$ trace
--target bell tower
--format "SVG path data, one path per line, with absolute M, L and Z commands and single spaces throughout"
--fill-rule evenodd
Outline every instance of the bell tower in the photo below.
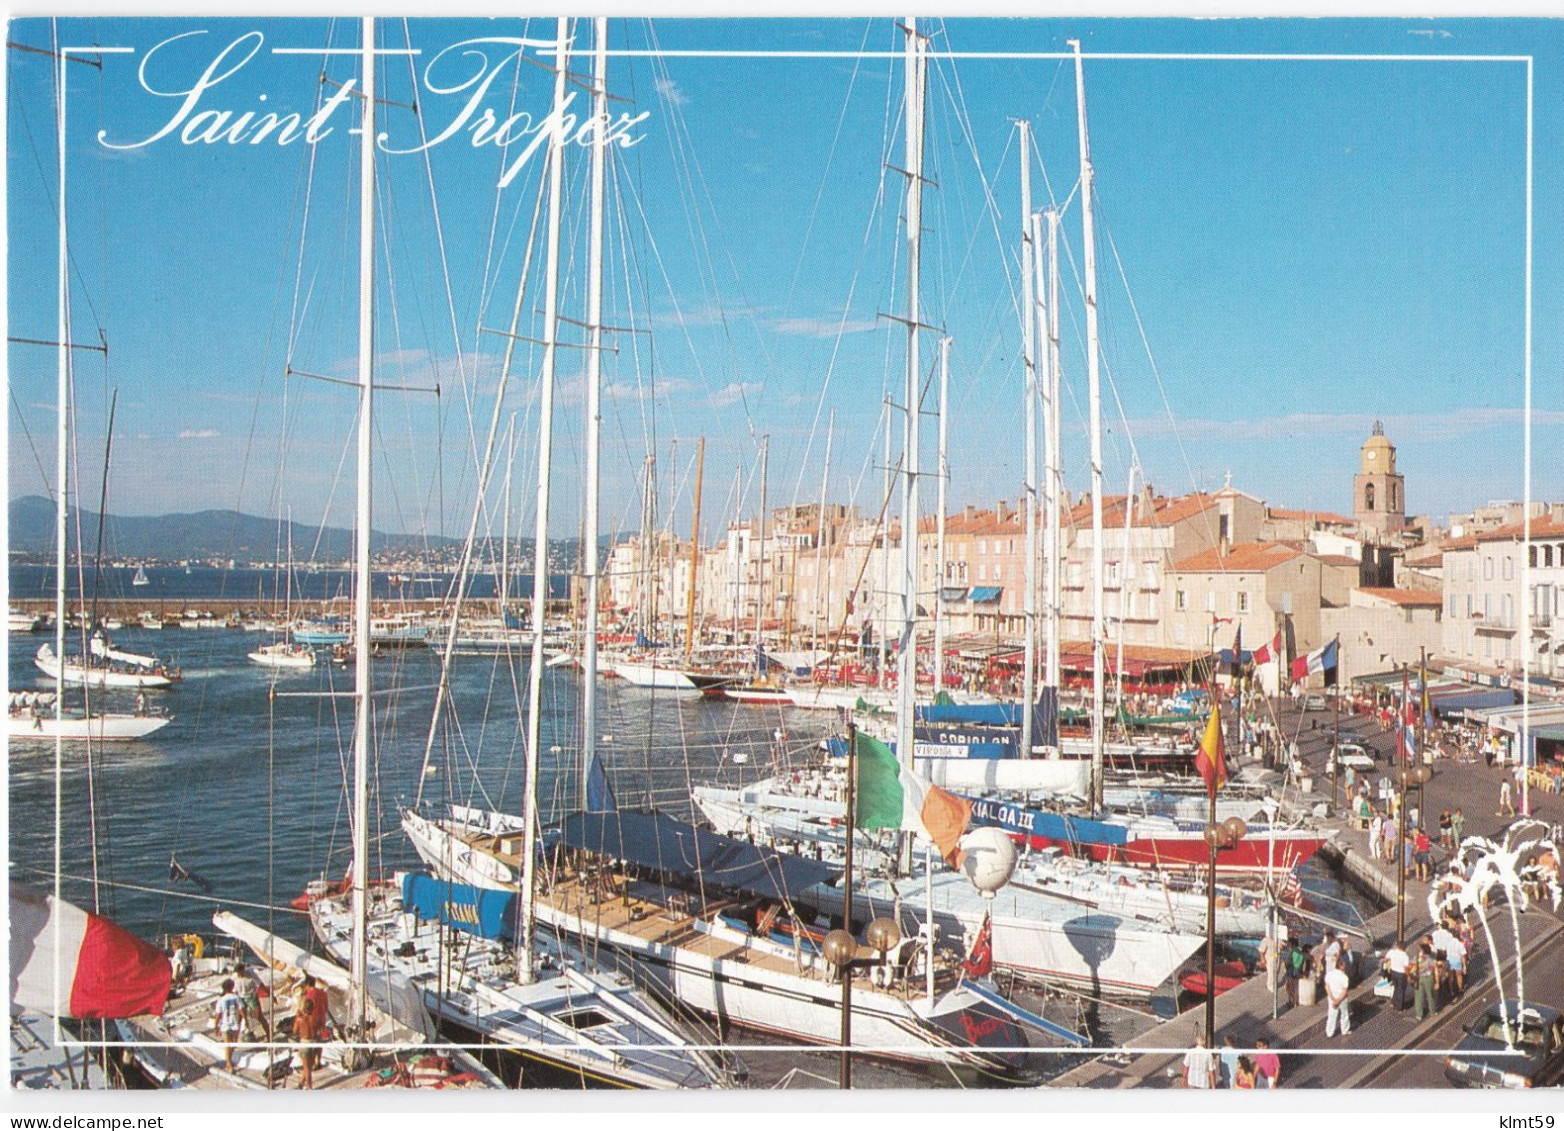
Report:
M 1370 437 L 1361 446 L 1359 473 L 1354 477 L 1354 518 L 1361 528 L 1374 530 L 1383 535 L 1400 532 L 1405 526 L 1404 479 L 1396 470 L 1396 449 L 1384 435 L 1382 423 L 1376 420 Z

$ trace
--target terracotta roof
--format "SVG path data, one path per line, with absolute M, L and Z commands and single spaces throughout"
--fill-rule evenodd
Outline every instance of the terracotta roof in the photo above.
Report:
M 1148 515 L 1137 509 L 1132 524 L 1137 527 L 1163 527 L 1170 526 L 1202 513 L 1216 505 L 1216 499 L 1211 495 L 1198 493 L 1176 497 L 1156 496 L 1152 501 L 1152 512 Z M 1104 525 L 1122 527 L 1126 495 L 1105 495 L 1103 503 Z M 1091 500 L 1088 495 L 1073 507 L 1068 516 L 1069 525 L 1078 526 L 1091 522 Z
M 1268 509 L 1269 516 L 1275 519 L 1310 521 L 1316 521 L 1333 525 L 1343 525 L 1348 526 L 1355 525 L 1355 520 L 1332 512 L 1287 509 L 1273 507 Z
M 1323 564 L 1335 566 L 1349 566 L 1357 569 L 1361 564 L 1358 560 L 1347 555 L 1314 555 Z
M 1175 572 L 1188 573 L 1200 572 L 1211 573 L 1248 573 L 1263 572 L 1303 555 L 1303 551 L 1295 545 L 1283 542 L 1242 543 L 1223 553 L 1218 549 L 1206 550 L 1171 566 Z
M 1371 597 L 1404 607 L 1440 607 L 1443 602 L 1441 593 L 1432 590 L 1362 587 L 1358 591 Z
M 1472 543 L 1509 540 L 1521 540 L 1525 534 L 1525 523 L 1514 523 L 1474 535 Z M 1538 516 L 1530 520 L 1530 533 L 1532 538 L 1564 536 L 1564 523 L 1556 521 L 1550 516 Z

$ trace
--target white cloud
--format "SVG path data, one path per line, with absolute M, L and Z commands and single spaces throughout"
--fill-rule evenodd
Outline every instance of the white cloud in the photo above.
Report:
M 875 319 L 859 319 L 790 317 L 774 320 L 768 324 L 771 330 L 780 334 L 822 338 L 833 338 L 840 334 L 862 333 L 876 329 L 880 325 Z
M 662 77 L 655 80 L 654 85 L 658 95 L 674 107 L 682 107 L 686 105 L 688 100 L 686 96 L 671 78 Z
M 197 439 L 206 439 L 217 438 L 222 435 L 218 430 L 212 429 L 208 429 L 192 430 L 188 429 L 179 432 L 178 438 L 182 440 Z
M 1483 406 L 1456 409 L 1445 413 L 1382 415 L 1362 413 L 1299 413 L 1242 420 L 1153 417 L 1129 421 L 1130 431 L 1137 436 L 1179 435 L 1186 440 L 1201 439 L 1242 440 L 1293 440 L 1310 435 L 1342 434 L 1367 436 L 1377 419 L 1396 443 L 1452 440 L 1499 427 L 1512 427 L 1524 421 L 1524 410 L 1511 407 Z M 1564 424 L 1564 411 L 1533 409 L 1532 424 L 1544 426 Z
M 709 402 L 712 408 L 721 409 L 731 407 L 746 398 L 758 395 L 764 388 L 763 382 L 731 382 L 710 395 Z

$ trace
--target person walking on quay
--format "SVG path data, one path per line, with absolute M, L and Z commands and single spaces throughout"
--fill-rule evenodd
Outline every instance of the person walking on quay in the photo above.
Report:
M 1226 1034 L 1223 1039 L 1223 1046 L 1219 1054 L 1220 1077 L 1218 1087 L 1230 1089 L 1237 1087 L 1237 1073 L 1240 1056 L 1237 1050 L 1236 1039 L 1232 1034 Z
M 1299 1003 L 1299 985 L 1308 964 L 1307 956 L 1299 940 L 1295 938 L 1291 942 L 1290 946 L 1285 956 L 1285 970 L 1289 1005 L 1296 1008 Z
M 1414 838 L 1414 858 L 1417 876 L 1420 881 L 1426 883 L 1430 878 L 1430 865 L 1431 843 L 1425 830 L 1419 827 Z
M 1280 1071 L 1279 1057 L 1271 1050 L 1269 1038 L 1258 1037 L 1255 1042 L 1257 1050 L 1254 1062 L 1257 1076 L 1256 1085 L 1261 1088 L 1275 1089 L 1279 1087 Z
M 1328 1039 L 1334 1037 L 1339 1027 L 1342 1037 L 1351 1033 L 1350 1011 L 1347 996 L 1350 986 L 1347 972 L 1338 960 L 1337 964 L 1325 974 L 1324 989 L 1327 1006 L 1325 1028 L 1325 1035 Z
M 1466 823 L 1463 811 L 1457 807 L 1452 814 L 1451 821 L 1451 827 L 1453 839 L 1453 850 L 1459 850 L 1464 838 Z
M 1397 837 L 1397 817 L 1392 813 L 1385 818 L 1382 827 L 1382 859 L 1388 862 L 1395 862 L 1395 848 Z
M 1431 942 L 1426 939 L 1418 946 L 1415 962 L 1409 973 L 1415 984 L 1414 1003 L 1414 1017 L 1420 1022 L 1438 1012 L 1437 989 L 1437 965 L 1435 961 Z
M 1439 821 L 1439 837 L 1440 845 L 1447 851 L 1454 851 L 1455 845 L 1453 841 L 1453 819 L 1450 809 L 1441 810 Z
M 1212 1051 L 1204 1046 L 1199 1029 L 1196 1029 L 1195 1046 L 1187 1052 L 1183 1060 L 1183 1082 L 1186 1088 L 1209 1089 L 1217 1088 L 1217 1060 Z
M 1513 803 L 1512 786 L 1510 777 L 1506 776 L 1501 782 L 1498 803 L 1498 809 L 1495 815 L 1502 816 L 1516 816 L 1516 810 Z
M 1368 842 L 1372 857 L 1377 861 L 1382 858 L 1382 841 L 1384 818 L 1376 807 L 1373 812 L 1368 828 Z
M 1393 987 L 1392 1008 L 1399 1012 L 1404 1012 L 1409 1004 L 1407 992 L 1410 962 L 1410 956 L 1399 938 L 1385 954 L 1384 967 Z

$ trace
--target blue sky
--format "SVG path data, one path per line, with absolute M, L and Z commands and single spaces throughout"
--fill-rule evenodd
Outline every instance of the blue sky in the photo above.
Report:
M 1277 505 L 1348 511 L 1357 449 L 1376 417 L 1399 448 L 1411 511 L 1441 515 L 1521 494 L 1526 66 L 1515 62 L 1087 59 L 1086 86 L 1097 187 L 1100 312 L 1108 373 L 1106 476 L 1121 491 L 1132 460 L 1166 493 L 1233 483 Z M 900 163 L 901 34 L 891 20 L 615 21 L 611 46 L 670 53 L 610 61 L 615 112 L 647 113 L 641 143 L 614 157 L 605 322 L 630 329 L 605 358 L 605 524 L 637 525 L 636 481 L 646 452 L 658 454 L 661 519 L 688 529 L 696 440 L 707 437 L 705 528 L 757 504 L 758 436 L 771 435 L 770 503 L 818 497 L 829 413 L 835 410 L 830 495 L 879 509 L 881 396 L 900 397 L 904 334 L 877 316 L 903 307 Z M 73 68 L 69 151 L 76 339 L 107 333 L 111 356 L 78 355 L 76 404 L 83 502 L 95 507 L 109 389 L 120 390 L 110 508 L 126 514 L 225 507 L 342 523 L 352 502 L 352 394 L 336 385 L 283 376 L 284 368 L 350 376 L 356 339 L 356 147 L 345 107 L 312 153 L 307 145 L 187 146 L 172 136 L 138 149 L 110 150 L 154 134 L 180 101 L 143 90 L 136 70 L 152 46 L 192 30 L 146 63 L 153 88 L 182 91 L 223 46 L 254 30 L 272 46 L 357 45 L 356 20 L 64 20 L 61 41 L 135 46 L 137 53 Z M 540 160 L 497 190 L 501 153 L 458 135 L 422 155 L 383 156 L 377 343 L 384 382 L 441 386 L 442 395 L 388 394 L 378 399 L 377 527 L 463 530 L 473 491 L 472 441 L 488 421 L 503 339 L 517 289 L 539 189 Z M 935 58 L 929 83 L 924 316 L 952 334 L 952 505 L 1016 496 L 1021 476 L 1017 117 L 1033 122 L 1035 205 L 1071 197 L 1078 175 L 1073 68 L 1057 59 Z M 1056 52 L 1077 36 L 1088 53 L 1535 55 L 1534 495 L 1559 499 L 1560 379 L 1561 29 L 1540 21 L 930 20 L 935 52 Z M 12 51 L 8 109 L 10 334 L 53 338 L 55 193 L 50 60 Z M 296 56 L 261 53 L 204 99 L 202 107 L 303 113 L 357 71 L 354 59 Z M 40 461 L 53 477 L 53 352 L 11 345 L 10 496 L 40 492 Z M 1063 311 L 1067 479 L 1075 491 L 1087 485 L 1079 195 L 1069 201 Z M 452 82 L 471 57 L 424 74 L 439 50 L 479 36 L 553 36 L 552 21 L 381 21 L 382 47 L 418 47 L 417 79 Z M 555 530 L 574 534 L 580 510 L 582 350 L 564 350 L 560 366 Z M 538 351 L 521 346 L 505 417 L 516 422 L 512 529 L 531 529 Z M 579 320 L 585 305 L 586 150 L 568 157 L 563 310 Z M 547 111 L 550 78 L 541 67 L 503 70 L 485 105 Z M 465 97 L 428 91 L 417 95 L 431 135 L 450 121 Z M 522 307 L 522 334 L 541 334 L 540 239 Z M 414 80 L 402 58 L 384 63 L 385 99 L 411 104 Z M 382 108 L 393 149 L 413 145 L 418 127 L 407 108 Z M 847 57 L 712 59 L 673 51 L 837 52 Z M 46 46 L 47 22 L 18 21 L 11 38 Z

